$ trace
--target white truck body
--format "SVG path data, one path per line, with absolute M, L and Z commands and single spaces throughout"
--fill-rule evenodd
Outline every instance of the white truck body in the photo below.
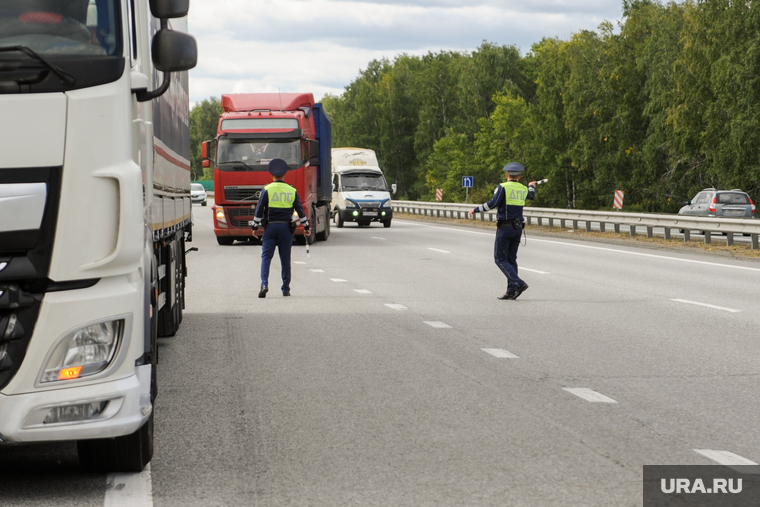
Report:
M 390 227 L 392 218 L 391 195 L 374 151 L 369 149 L 355 148 L 334 148 L 332 152 L 333 204 L 333 217 L 337 226 L 342 227 L 345 222 L 352 221 L 356 222 L 361 226 L 367 226 L 373 221 L 379 221 L 386 227 Z
M 188 72 L 172 72 L 168 92 L 155 99 L 138 103 L 137 94 L 160 87 L 164 75 L 153 66 L 150 42 L 162 21 L 153 17 L 146 2 L 123 0 L 11 0 L 0 7 L 0 23 L 9 30 L 0 34 L 0 47 L 27 46 L 52 65 L 48 66 L 18 50 L 0 51 L 0 63 L 12 61 L 45 77 L 27 86 L 21 73 L 0 76 L 20 84 L 0 89 L 0 132 L 5 152 L 0 162 L 0 423 L 0 443 L 80 440 L 80 459 L 91 469 L 140 470 L 152 455 L 152 406 L 155 395 L 156 334 L 174 334 L 181 319 L 184 278 L 184 243 L 191 238 Z M 179 32 L 188 31 L 185 17 L 168 20 L 168 27 Z M 70 83 L 56 76 L 54 65 L 72 78 Z M 113 449 L 126 441 L 130 456 Z M 102 451 L 110 457 L 92 461 L 93 453 Z

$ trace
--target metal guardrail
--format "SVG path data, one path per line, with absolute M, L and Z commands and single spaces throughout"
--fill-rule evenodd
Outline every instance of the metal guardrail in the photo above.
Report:
M 534 219 L 539 227 L 546 221 L 548 226 L 554 226 L 557 221 L 563 229 L 569 221 L 574 229 L 578 229 L 581 222 L 587 232 L 592 230 L 592 224 L 598 224 L 600 232 L 605 232 L 607 226 L 611 226 L 615 232 L 619 234 L 621 226 L 628 227 L 631 236 L 635 236 L 639 227 L 645 229 L 647 237 L 653 237 L 653 228 L 664 228 L 664 239 L 671 239 L 671 233 L 673 229 L 683 232 L 684 241 L 690 241 L 691 231 L 695 230 L 704 232 L 704 241 L 709 244 L 713 233 L 726 234 L 727 245 L 733 245 L 735 234 L 750 235 L 752 249 L 759 249 L 760 219 L 738 219 L 695 217 L 675 215 L 560 209 L 525 207 L 523 213 L 529 226 Z M 468 204 L 409 201 L 392 201 L 394 213 L 407 213 L 418 215 L 457 219 L 468 219 L 468 212 L 476 206 Z M 477 213 L 481 221 L 495 222 L 496 218 L 496 211 Z

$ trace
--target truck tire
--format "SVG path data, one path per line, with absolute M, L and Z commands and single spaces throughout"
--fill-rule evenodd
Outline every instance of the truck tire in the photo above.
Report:
M 318 222 L 316 212 L 316 210 L 313 206 L 311 209 L 311 234 L 306 239 L 309 245 L 314 244 L 317 240 L 317 230 Z
M 218 245 L 223 246 L 229 246 L 233 244 L 234 242 L 234 238 L 225 236 L 217 236 L 216 238 Z
M 323 231 L 317 234 L 316 239 L 320 241 L 325 241 L 329 238 L 331 225 L 330 224 L 331 220 L 330 219 L 330 214 L 329 207 L 325 207 L 325 227 Z
M 336 208 L 334 216 L 335 223 L 338 228 L 343 228 L 344 224 L 344 222 L 340 214 L 340 209 Z
M 83 440 L 77 442 L 78 455 L 81 465 L 88 471 L 101 473 L 118 472 L 141 472 L 150 461 L 153 455 L 154 421 L 153 412 L 147 420 L 136 432 L 129 435 L 114 438 Z
M 382 221 L 384 227 L 387 228 L 391 227 L 391 220 L 393 219 L 387 219 Z

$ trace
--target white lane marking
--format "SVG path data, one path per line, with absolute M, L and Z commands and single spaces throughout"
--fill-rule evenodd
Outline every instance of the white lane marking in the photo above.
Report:
M 354 291 L 360 294 L 372 294 L 372 292 L 368 290 L 364 289 L 354 289 Z
M 481 350 L 485 352 L 498 358 L 504 358 L 515 359 L 520 357 L 515 355 L 508 351 L 501 349 L 496 349 L 482 348 Z
M 294 264 L 305 265 L 306 263 L 307 262 L 301 261 L 294 261 Z
M 731 452 L 722 450 L 694 449 L 694 451 L 720 464 L 728 466 L 737 465 L 757 465 L 759 464 L 750 460 Z
M 737 313 L 741 312 L 741 310 L 722 307 L 705 303 L 697 302 L 688 300 L 680 299 L 671 299 L 672 301 L 689 304 L 725 311 L 733 313 Z
M 424 321 L 424 323 L 434 328 L 442 329 L 446 329 L 451 328 L 453 327 L 441 321 Z
M 450 253 L 452 252 L 444 250 L 433 248 L 428 248 L 428 250 L 430 250 L 442 253 Z
M 605 403 L 616 403 L 618 402 L 602 394 L 592 390 L 588 388 L 563 388 L 564 390 L 582 398 L 590 402 Z
M 519 267 L 519 270 L 522 270 L 535 273 L 544 275 L 549 274 L 549 272 L 541 271 L 533 269 L 531 269 L 523 267 Z
M 395 310 L 404 310 L 409 309 L 403 305 L 399 304 L 385 304 L 385 306 Z
M 760 268 L 756 268 L 703 261 L 674 257 L 615 249 L 581 244 L 576 244 L 559 241 L 539 239 L 532 237 L 531 241 L 548 243 L 573 247 L 591 249 L 623 254 L 689 263 L 751 271 L 760 272 Z M 433 226 L 425 224 L 420 224 L 403 220 L 398 220 L 406 224 L 422 227 L 440 229 L 494 237 L 494 233 L 487 233 L 462 229 L 445 227 Z
M 310 269 L 310 271 L 317 273 L 324 273 L 324 270 L 318 269 Z
M 372 236 L 371 238 L 381 240 L 386 240 L 386 238 Z
M 337 283 L 343 282 L 347 282 L 347 280 L 338 278 L 331 278 L 330 280 L 334 282 L 339 282 Z
M 113 473 L 107 475 L 107 487 L 104 502 L 104 507 L 153 507 L 153 502 L 152 483 L 150 465 L 149 463 L 143 471 L 139 473 Z

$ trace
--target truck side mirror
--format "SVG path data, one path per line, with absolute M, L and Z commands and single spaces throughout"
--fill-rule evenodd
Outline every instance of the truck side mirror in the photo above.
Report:
M 155 67 L 159 70 L 165 73 L 182 71 L 191 69 L 195 67 L 197 62 L 197 44 L 195 38 L 185 33 L 165 29 L 161 29 L 155 35 L 152 42 L 152 56 Z
M 150 0 L 150 10 L 154 17 L 162 19 L 180 18 L 186 16 L 189 10 L 189 0 Z
M 393 193 L 395 194 L 397 189 L 397 185 L 395 183 L 391 185 L 392 194 Z

